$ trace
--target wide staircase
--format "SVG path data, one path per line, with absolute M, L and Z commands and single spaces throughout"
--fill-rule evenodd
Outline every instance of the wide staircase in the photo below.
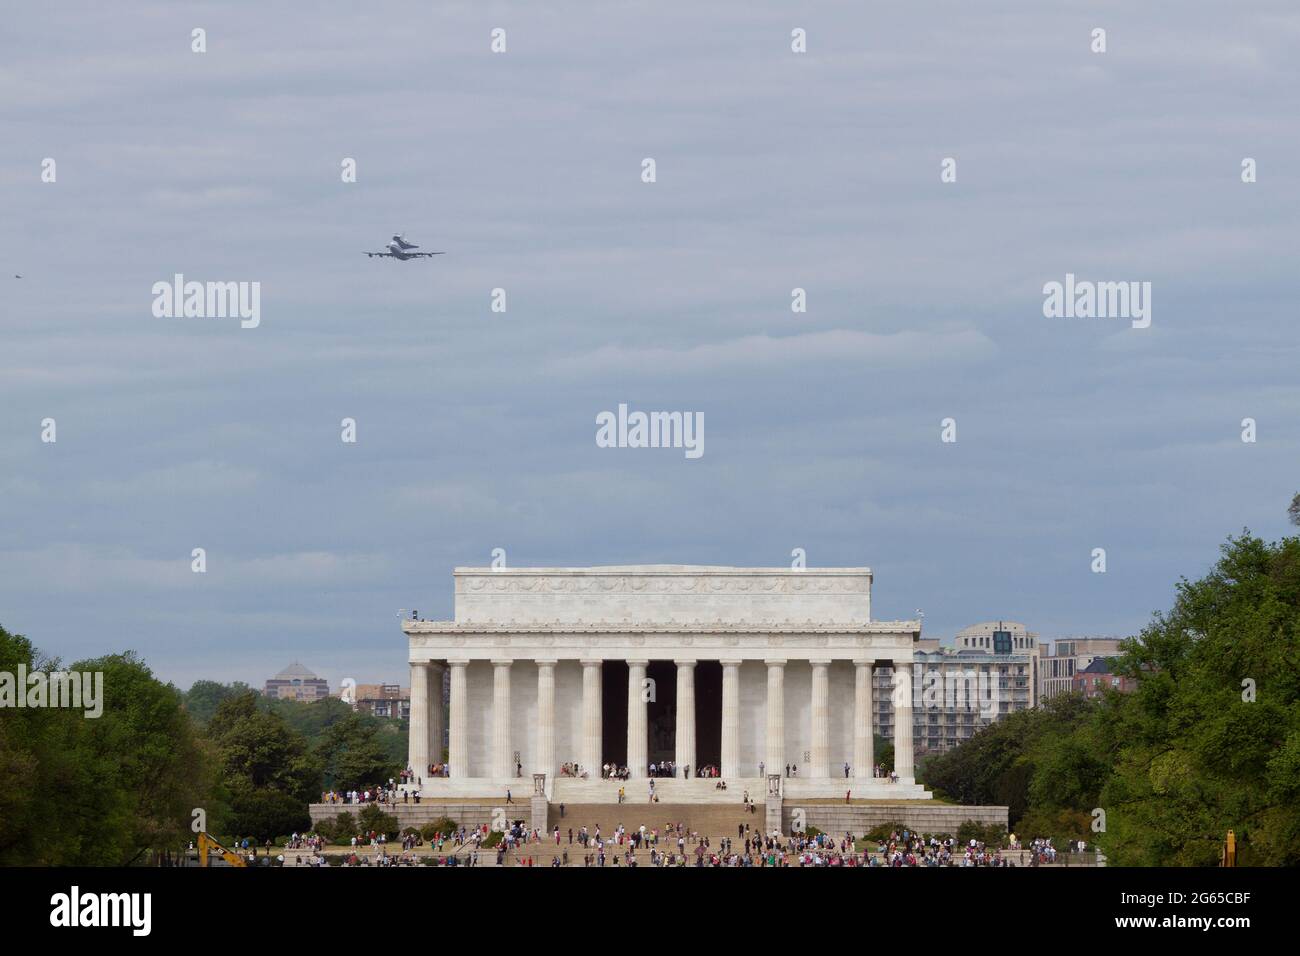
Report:
M 757 778 L 735 778 L 727 781 L 726 791 L 717 790 L 717 780 L 710 778 L 641 778 L 629 780 L 605 779 L 578 779 L 562 777 L 553 780 L 550 801 L 553 807 L 560 803 L 575 805 L 603 803 L 616 804 L 618 791 L 622 789 L 625 795 L 625 804 L 648 806 L 653 784 L 653 793 L 659 797 L 660 805 L 671 804 L 679 805 L 690 804 L 733 804 L 740 808 L 746 794 L 752 799 L 761 800 L 765 792 L 765 782 Z
M 658 829 L 658 850 L 663 853 L 677 853 L 679 835 L 686 837 L 685 851 L 693 862 L 697 844 L 707 838 L 710 849 L 718 849 L 723 838 L 731 838 L 737 849 L 743 849 L 744 838 L 739 829 L 748 824 L 750 835 L 761 834 L 764 823 L 764 809 L 761 803 L 750 813 L 741 805 L 670 804 L 661 802 L 656 804 L 639 803 L 609 804 L 568 804 L 561 819 L 558 804 L 550 804 L 549 819 L 551 829 L 540 842 L 519 846 L 506 856 L 505 865 L 520 865 L 531 858 L 533 866 L 552 866 L 552 860 L 568 851 L 569 866 L 582 866 L 584 855 L 596 853 L 594 845 L 584 850 L 577 837 L 584 825 L 593 841 L 598 827 L 602 840 L 610 841 L 621 823 L 628 836 L 644 825 L 648 833 Z M 626 843 L 606 847 L 606 866 L 614 866 L 612 857 L 623 857 L 630 846 Z M 649 848 L 643 848 L 635 854 L 639 865 L 649 864 Z M 560 844 L 556 844 L 553 829 L 560 828 Z M 574 833 L 573 844 L 569 843 L 569 829 Z M 669 832 L 670 825 L 681 832 Z

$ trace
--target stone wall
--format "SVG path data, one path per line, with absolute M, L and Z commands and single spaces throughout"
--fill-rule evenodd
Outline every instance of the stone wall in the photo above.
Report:
M 431 803 L 383 805 L 383 809 L 397 817 L 400 829 L 411 827 L 421 827 L 441 817 L 449 817 L 460 826 L 471 828 L 486 824 L 491 826 L 498 809 L 506 820 L 528 820 L 531 826 L 532 816 L 529 799 L 526 795 L 509 806 L 502 802 Z M 309 805 L 309 811 L 313 824 L 326 819 L 332 820 L 341 812 L 348 812 L 357 818 L 361 805 L 313 803 Z
M 970 819 L 984 825 L 995 823 L 1004 828 L 1008 826 L 1008 808 L 1004 806 L 962 806 L 921 802 L 892 805 L 876 804 L 860 805 L 811 804 L 800 807 L 797 801 L 787 800 L 782 809 L 782 830 L 789 833 L 796 809 L 802 810 L 806 825 L 813 826 L 826 833 L 837 836 L 847 832 L 860 835 L 881 824 L 898 823 L 922 833 L 946 833 L 954 836 L 962 823 Z
M 960 825 L 968 819 L 983 824 L 995 823 L 1005 828 L 1008 824 L 1008 808 L 1004 806 L 960 806 L 921 801 L 893 804 L 862 804 L 850 805 L 819 803 L 800 806 L 799 801 L 787 800 L 781 810 L 782 831 L 789 834 L 796 810 L 802 810 L 805 824 L 836 836 L 849 832 L 860 835 L 881 824 L 898 823 L 922 833 L 947 833 L 955 836 Z M 400 828 L 421 827 L 445 815 L 466 828 L 493 824 L 494 819 L 525 820 L 531 827 L 535 821 L 530 799 L 526 795 L 510 805 L 488 801 L 469 801 L 462 803 L 432 803 L 387 805 L 384 809 L 398 818 Z M 310 804 L 309 809 L 313 823 L 336 817 L 341 810 L 357 815 L 361 806 L 342 804 Z M 536 824 L 546 826 L 546 804 L 540 804 Z M 775 820 L 775 814 L 770 814 L 768 825 Z

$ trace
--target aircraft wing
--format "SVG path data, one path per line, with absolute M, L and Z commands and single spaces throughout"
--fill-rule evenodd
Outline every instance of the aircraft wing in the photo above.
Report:
M 362 253 L 370 257 L 393 257 L 393 253 L 389 252 L 370 252 L 369 251 Z
M 431 257 L 437 255 L 446 254 L 443 252 L 421 252 L 419 253 L 407 253 L 408 256 L 413 258 L 420 257 Z

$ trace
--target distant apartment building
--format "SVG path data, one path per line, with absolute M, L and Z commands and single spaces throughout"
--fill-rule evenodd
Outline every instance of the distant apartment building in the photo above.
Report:
M 264 694 L 267 698 L 312 701 L 329 697 L 329 686 L 326 680 L 318 676 L 296 661 L 265 682 Z
M 393 719 L 409 719 L 410 709 L 410 690 L 397 684 L 358 684 L 355 688 L 355 695 L 350 703 L 355 711 L 377 717 Z
M 1133 691 L 1137 685 L 1136 679 L 1114 673 L 1113 669 L 1114 663 L 1113 659 L 1098 658 L 1081 670 L 1076 672 L 1073 679 L 1073 690 L 1087 698 L 1096 698 L 1102 696 L 1107 689 L 1111 689 L 1126 693 Z
M 1056 696 L 1076 691 L 1074 680 L 1076 674 L 1081 672 L 1098 659 L 1117 656 L 1120 650 L 1120 639 L 1111 637 L 1056 638 L 1054 647 L 1045 642 L 1040 645 L 1040 684 L 1038 695 L 1040 700 L 1048 700 Z
M 974 625 L 958 632 L 951 647 L 942 647 L 938 639 L 924 639 L 917 643 L 913 661 L 913 744 L 917 757 L 947 751 L 970 739 L 974 733 L 1010 713 L 1038 706 L 1038 637 L 1016 622 L 1000 621 Z M 873 683 L 873 730 L 891 741 L 894 735 L 892 696 L 894 680 L 892 667 L 876 667 Z

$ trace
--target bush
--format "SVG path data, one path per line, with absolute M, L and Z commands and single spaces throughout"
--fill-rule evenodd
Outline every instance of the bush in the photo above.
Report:
M 233 828 L 260 843 L 277 833 L 289 831 L 302 831 L 310 827 L 310 817 L 305 803 L 289 794 L 273 790 L 242 790 L 232 796 Z
M 804 836 L 809 839 L 813 839 L 819 836 L 824 832 L 815 826 L 809 825 L 805 825 Z
M 482 844 L 482 848 L 493 848 L 500 844 L 504 836 L 503 831 L 491 831 L 484 840 Z
M 986 844 L 989 848 L 997 848 L 1005 846 L 1007 842 L 1007 830 L 999 824 L 982 824 L 968 819 L 959 826 L 956 837 L 959 844 L 968 845 L 971 840 Z
M 1032 839 L 1049 838 L 1058 850 L 1063 850 L 1071 840 L 1094 841 L 1096 836 L 1091 832 L 1092 817 L 1088 814 L 1080 811 L 1064 810 L 1031 810 L 1017 824 L 1015 830 L 1022 845 L 1028 844 Z
M 420 834 L 426 842 L 431 842 L 439 833 L 445 836 L 450 834 L 458 829 L 457 822 L 443 815 L 420 828 Z
M 386 812 L 377 804 L 371 803 L 365 805 L 360 812 L 358 820 L 361 832 L 374 831 L 378 833 L 388 835 L 397 833 L 399 829 L 399 822 L 395 815 Z
M 326 819 L 317 824 L 315 831 L 320 836 L 328 843 L 335 844 L 344 844 L 350 842 L 351 838 L 359 833 L 356 820 L 350 812 L 342 811 L 332 820 Z
M 864 839 L 880 842 L 888 841 L 891 834 L 895 832 L 901 833 L 906 827 L 900 823 L 894 822 L 881 824 L 871 829 L 864 835 Z

